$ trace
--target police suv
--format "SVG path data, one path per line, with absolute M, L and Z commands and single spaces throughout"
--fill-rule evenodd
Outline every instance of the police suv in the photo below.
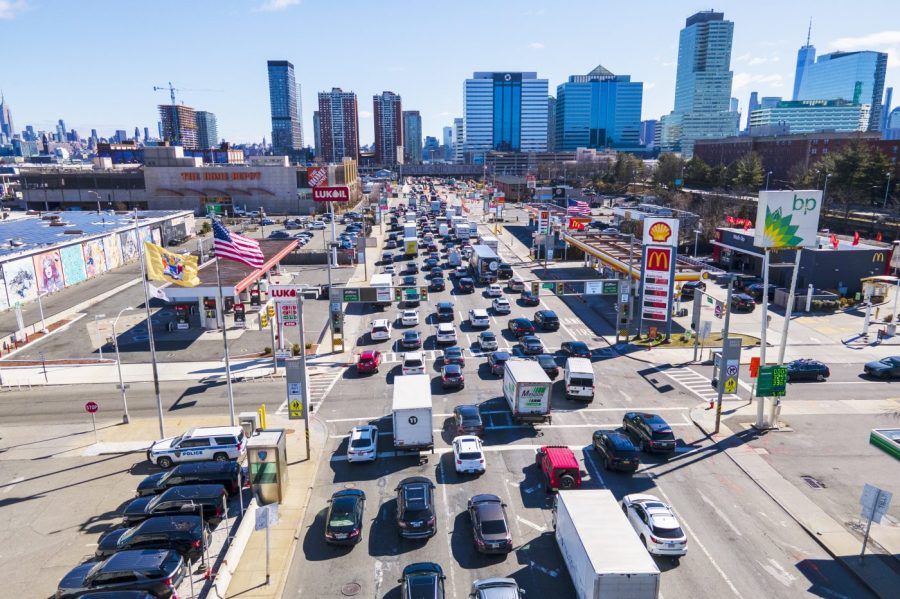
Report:
M 182 435 L 157 441 L 153 443 L 147 451 L 147 459 L 152 463 L 166 469 L 177 463 L 213 460 L 217 461 L 240 460 L 246 448 L 244 430 L 238 426 L 224 426 L 222 427 L 200 427 L 192 428 Z

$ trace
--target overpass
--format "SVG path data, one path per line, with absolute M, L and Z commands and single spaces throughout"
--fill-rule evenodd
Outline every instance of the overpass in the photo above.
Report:
M 469 178 L 482 178 L 484 174 L 484 167 L 480 165 L 448 164 L 421 164 L 419 165 L 404 165 L 391 169 L 394 173 L 398 173 L 402 170 L 402 176 L 425 176 L 446 177 Z M 382 167 L 371 167 L 371 169 L 360 167 L 359 171 L 368 174 L 373 173 Z

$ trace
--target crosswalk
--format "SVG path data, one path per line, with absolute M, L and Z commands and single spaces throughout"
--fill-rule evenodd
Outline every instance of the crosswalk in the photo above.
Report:
M 705 376 L 698 373 L 687 367 L 679 367 L 661 371 L 667 376 L 691 392 L 702 400 L 708 402 L 717 398 L 717 391 L 712 387 L 711 380 Z M 733 394 L 723 394 L 723 401 L 736 400 L 744 400 L 737 395 Z
M 402 362 L 403 356 L 405 352 L 399 352 L 390 351 L 386 352 L 382 352 L 382 364 L 394 364 Z M 464 357 L 475 359 L 482 358 L 486 358 L 492 351 L 487 352 L 481 351 L 478 347 L 463 348 Z M 610 348 L 596 349 L 592 351 L 592 357 L 603 359 L 611 358 L 617 355 L 614 349 Z M 426 361 L 439 361 L 443 355 L 443 350 L 438 349 L 436 350 L 426 350 L 422 351 L 423 356 Z M 504 345 L 500 345 L 497 351 L 504 351 L 516 356 L 522 357 L 518 346 Z M 555 354 L 561 349 L 558 347 L 549 347 L 545 346 L 545 353 L 550 354 Z
M 562 327 L 567 331 L 568 331 L 571 337 L 576 338 L 593 337 L 594 333 L 591 328 L 586 327 L 581 319 L 577 318 L 568 318 L 564 317 L 560 319 Z

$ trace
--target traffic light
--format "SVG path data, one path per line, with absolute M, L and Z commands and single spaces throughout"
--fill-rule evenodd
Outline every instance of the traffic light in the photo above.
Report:
M 424 286 L 419 288 L 420 296 L 420 300 L 424 302 L 428 301 L 428 286 Z
M 274 318 L 275 316 L 275 308 L 274 304 L 268 304 L 267 307 L 267 313 L 269 318 Z
M 560 296 L 564 295 L 565 291 L 565 283 L 561 282 L 557 282 L 555 285 L 555 293 L 559 296 Z
M 539 295 L 540 289 L 540 283 L 541 282 L 535 281 L 531 283 L 531 290 L 534 295 Z
M 267 328 L 268 326 L 268 318 L 267 314 L 264 310 L 263 312 L 260 312 L 259 319 L 259 323 L 261 328 Z
M 398 303 L 402 302 L 403 300 L 403 289 L 399 287 L 394 287 L 394 301 Z
M 342 325 L 342 313 L 337 311 L 331 313 L 331 317 L 332 325 L 334 332 L 340 332 Z

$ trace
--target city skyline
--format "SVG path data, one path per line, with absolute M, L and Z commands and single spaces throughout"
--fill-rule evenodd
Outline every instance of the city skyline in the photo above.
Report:
M 267 60 L 286 59 L 297 64 L 296 81 L 303 91 L 299 105 L 314 108 L 316 93 L 338 87 L 366 98 L 389 88 L 404 97 L 404 108 L 421 111 L 424 134 L 442 138 L 442 129 L 463 113 L 460 84 L 476 70 L 534 71 L 548 80 L 551 91 L 573 74 L 587 72 L 597 64 L 607 63 L 645 84 L 642 119 L 657 119 L 673 108 L 678 35 L 686 16 L 711 7 L 735 23 L 731 68 L 734 72 L 732 95 L 739 98 L 744 120 L 750 92 L 791 98 L 797 50 L 806 43 L 807 27 L 812 16 L 811 44 L 822 54 L 839 50 L 871 50 L 889 53 L 886 86 L 897 86 L 900 63 L 900 33 L 871 25 L 871 19 L 848 20 L 816 3 L 779 4 L 777 20 L 764 10 L 725 0 L 712 6 L 656 5 L 651 19 L 637 7 L 617 7 L 615 19 L 624 26 L 610 28 L 601 38 L 591 34 L 592 22 L 610 15 L 603 3 L 567 2 L 551 10 L 536 2 L 517 2 L 513 12 L 502 6 L 478 6 L 485 19 L 500 18 L 511 25 L 509 33 L 498 31 L 485 40 L 475 39 L 440 56 L 433 53 L 394 53 L 365 43 L 364 25 L 385 18 L 383 9 L 354 3 L 357 19 L 343 24 L 346 52 L 307 57 L 307 49 L 327 40 L 328 28 L 304 27 L 302 47 L 287 33 L 302 23 L 327 22 L 337 14 L 332 8 L 312 3 L 222 3 L 210 13 L 210 1 L 180 7 L 221 39 L 253 38 L 258 33 L 265 36 L 266 44 L 244 44 L 225 61 L 216 61 L 216 52 L 185 52 L 174 35 L 156 34 L 161 46 L 153 59 L 106 52 L 102 35 L 78 38 L 77 51 L 61 53 L 39 47 L 6 67 L 0 85 L 20 130 L 29 124 L 52 132 L 60 118 L 83 136 L 93 127 L 106 137 L 118 129 L 133 130 L 135 126 L 155 130 L 156 106 L 164 101 L 164 94 L 151 89 L 170 80 L 181 90 L 177 101 L 218 115 L 219 137 L 238 143 L 272 140 L 266 66 Z M 133 21 L 163 32 L 165 10 L 100 1 L 91 3 L 97 10 L 30 0 L 0 12 L 0 29 L 12 46 L 26 47 L 28 31 L 41 30 L 64 18 L 77 30 L 113 30 Z M 396 1 L 386 1 L 383 8 L 395 15 L 397 25 L 421 30 L 412 22 L 424 19 L 464 28 L 467 14 L 463 2 L 450 7 L 430 6 L 414 19 Z M 374 122 L 368 106 L 360 112 L 360 142 L 366 146 L 374 141 Z M 106 66 L 88 73 L 78 66 L 85 56 L 103 54 Z M 43 73 L 67 94 L 53 94 L 35 83 L 34 73 Z M 865 3 L 862 13 L 889 14 L 890 3 L 873 0 Z M 311 131 L 313 111 L 307 108 L 301 116 L 304 128 Z M 656 40 L 645 49 L 635 51 L 634 39 Z M 366 56 L 366 60 L 346 61 L 345 55 Z M 104 73 L 116 72 L 115 87 Z M 583 49 L 586 39 L 592 39 L 590 54 Z M 554 35 L 562 27 L 566 36 Z M 421 43 L 430 39 L 423 31 Z

